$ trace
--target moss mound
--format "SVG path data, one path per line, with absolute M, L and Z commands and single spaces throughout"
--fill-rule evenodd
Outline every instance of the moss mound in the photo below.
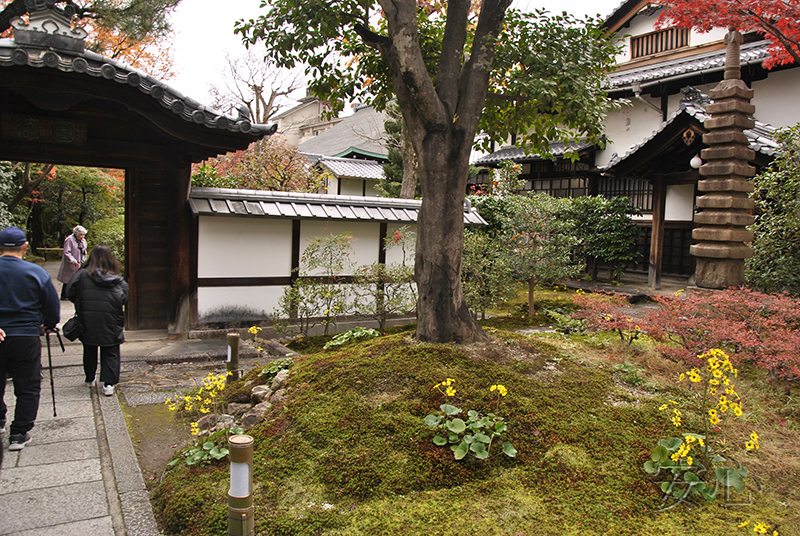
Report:
M 658 488 L 647 480 L 642 468 L 657 440 L 673 433 L 668 420 L 657 410 L 663 399 L 657 396 L 646 403 L 622 403 L 613 370 L 584 364 L 544 342 L 511 334 L 491 343 L 461 347 L 415 343 L 408 333 L 398 333 L 346 347 L 338 352 L 322 352 L 294 358 L 285 402 L 274 405 L 268 418 L 249 432 L 255 439 L 254 478 L 257 534 L 282 535 L 501 535 L 572 534 L 578 535 L 730 534 L 744 517 L 731 507 L 654 514 L 661 500 Z M 178 465 L 168 471 L 152 500 L 166 534 L 212 535 L 225 534 L 228 474 L 227 462 L 201 468 Z M 422 422 L 444 402 L 444 396 L 432 386 L 446 378 L 455 378 L 456 395 L 447 401 L 461 408 L 504 416 L 509 426 L 507 436 L 519 452 L 515 459 L 505 456 L 497 444 L 486 461 L 469 458 L 457 462 L 449 448 L 433 445 L 434 432 Z M 509 389 L 504 399 L 488 387 L 501 383 Z M 779 514 L 769 508 L 773 520 Z

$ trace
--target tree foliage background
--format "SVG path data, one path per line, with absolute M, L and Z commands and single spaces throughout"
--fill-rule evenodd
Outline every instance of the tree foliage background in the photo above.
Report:
M 754 256 L 747 260 L 745 276 L 748 286 L 766 292 L 788 292 L 794 295 L 800 295 L 800 218 L 800 124 L 777 131 L 777 138 L 781 145 L 781 149 L 770 168 L 753 178 L 756 190 L 751 194 L 756 206 L 756 220 L 751 229 L 756 234 L 753 244 Z

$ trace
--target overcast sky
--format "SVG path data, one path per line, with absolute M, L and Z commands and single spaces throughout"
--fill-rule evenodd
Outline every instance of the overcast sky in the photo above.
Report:
M 224 70 L 226 50 L 233 58 L 243 55 L 245 50 L 240 37 L 233 34 L 234 23 L 238 20 L 258 17 L 261 0 L 182 0 L 171 19 L 176 35 L 173 51 L 175 76 L 168 84 L 188 96 L 205 104 L 210 104 L 209 86 L 218 82 L 218 73 Z M 515 5 L 521 9 L 531 9 L 544 8 L 552 12 L 566 11 L 576 16 L 593 15 L 607 16 L 620 5 L 621 0 L 516 0 Z

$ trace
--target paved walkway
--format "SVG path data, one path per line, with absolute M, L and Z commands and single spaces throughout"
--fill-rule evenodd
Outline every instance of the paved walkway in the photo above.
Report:
M 80 343 L 65 341 L 65 353 L 61 349 L 54 334 L 49 337 L 57 417 L 53 412 L 47 344 L 44 337 L 42 357 L 44 374 L 38 418 L 31 433 L 32 439 L 23 450 L 15 452 L 5 450 L 0 479 L 0 535 L 49 536 L 69 536 L 87 534 L 94 536 L 158 536 L 158 532 L 145 486 L 118 398 L 122 396 L 131 404 L 163 402 L 164 394 L 159 391 L 180 389 L 194 385 L 208 373 L 198 364 L 213 362 L 213 368 L 224 370 L 227 345 L 225 340 L 168 340 L 166 331 L 126 332 L 127 342 L 121 346 L 122 366 L 121 381 L 117 394 L 111 397 L 104 397 L 97 387 L 85 387 L 82 366 L 82 347 Z M 9 407 L 8 422 L 12 421 L 15 402 L 12 383 L 7 381 L 5 401 Z M 73 314 L 72 303 L 62 301 L 62 323 Z M 2 434 L 2 449 L 8 449 L 8 428 Z M 58 264 L 48 263 L 45 267 L 54 274 Z M 246 359 L 248 348 L 240 348 L 240 356 Z

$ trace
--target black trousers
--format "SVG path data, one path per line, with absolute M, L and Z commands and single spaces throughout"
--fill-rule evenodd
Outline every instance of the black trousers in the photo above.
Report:
M 83 344 L 83 363 L 86 381 L 90 382 L 94 380 L 96 375 L 98 348 L 100 349 L 100 381 L 105 384 L 112 385 L 116 385 L 119 381 L 121 357 L 120 350 L 120 345 L 108 346 L 94 346 Z
M 8 336 L 0 345 L 0 422 L 6 418 L 7 406 L 3 400 L 6 384 L 6 374 L 13 379 L 14 392 L 16 399 L 15 415 L 10 427 L 10 434 L 24 434 L 32 429 L 38 413 L 41 385 L 41 339 L 37 336 Z

